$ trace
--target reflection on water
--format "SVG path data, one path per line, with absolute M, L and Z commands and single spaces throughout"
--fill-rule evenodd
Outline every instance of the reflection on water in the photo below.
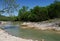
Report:
M 30 39 L 35 39 L 40 41 L 41 39 L 45 39 L 47 41 L 60 41 L 60 34 L 58 34 L 53 31 L 52 32 L 50 31 L 43 31 L 32 29 L 23 29 L 21 28 L 16 24 L 17 25 L 11 24 L 3 26 L 5 27 L 4 30 L 10 34 L 14 36 L 23 38 Z

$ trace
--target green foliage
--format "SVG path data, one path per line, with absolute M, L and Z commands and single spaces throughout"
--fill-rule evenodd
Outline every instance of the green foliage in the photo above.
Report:
M 17 17 L 15 16 L 11 17 L 7 17 L 0 14 L 0 21 L 17 21 Z
M 55 2 L 48 6 L 44 7 L 36 6 L 33 8 L 29 10 L 28 11 L 28 7 L 24 6 L 19 10 L 18 15 L 19 16 L 14 16 L 8 17 L 0 15 L 0 20 L 4 20 L 17 21 L 35 21 L 35 22 L 48 20 L 49 19 L 60 18 L 60 2 L 56 1 Z
M 35 6 L 34 8 L 29 10 L 29 12 L 25 7 L 23 10 L 23 8 L 19 10 L 18 20 L 19 19 L 22 21 L 42 21 L 55 18 L 60 18 L 60 2 L 56 1 L 55 2 L 48 6 L 44 7 Z
M 19 12 L 18 19 L 22 20 L 23 21 L 39 21 L 46 20 L 50 17 L 48 17 L 47 9 L 45 7 L 41 7 L 37 6 L 32 9 L 29 10 L 31 11 L 27 11 L 27 9 L 24 13 L 23 11 L 25 10 L 20 9 Z
M 9 21 L 10 19 L 11 18 L 0 15 L 0 21 Z
M 19 20 L 24 20 L 26 18 L 28 11 L 27 13 L 28 8 L 24 6 L 19 10 L 18 19 Z
M 60 2 L 56 2 L 52 4 L 51 4 L 48 9 L 48 11 L 50 18 L 59 18 L 60 16 Z
M 37 7 L 35 7 L 29 11 L 31 11 L 31 16 L 34 16 L 31 18 L 34 18 L 34 21 L 40 21 L 48 19 L 48 16 L 47 9 L 43 7 L 35 6 Z

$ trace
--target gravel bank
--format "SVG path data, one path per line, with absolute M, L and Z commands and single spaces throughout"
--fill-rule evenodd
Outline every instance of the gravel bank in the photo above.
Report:
M 0 41 L 34 41 L 30 39 L 24 39 L 17 37 L 10 35 L 6 32 L 5 31 L 0 29 Z

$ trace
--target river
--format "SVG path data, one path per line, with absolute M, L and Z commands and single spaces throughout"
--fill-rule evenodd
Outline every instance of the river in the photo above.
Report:
M 16 23 L 17 24 L 12 23 L 14 24 L 10 23 L 9 24 L 5 24 L 3 30 L 4 30 L 11 35 L 18 37 L 25 38 L 23 39 L 28 39 L 39 40 L 40 41 L 41 39 L 45 39 L 45 41 L 60 41 L 60 34 L 59 34 L 54 31 L 44 31 L 33 29 L 22 29 L 20 25 L 19 27 L 20 24 Z

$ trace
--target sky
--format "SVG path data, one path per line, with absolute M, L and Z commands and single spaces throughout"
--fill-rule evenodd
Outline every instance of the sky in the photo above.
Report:
M 30 8 L 34 8 L 33 7 L 38 5 L 39 6 L 44 7 L 42 6 L 47 6 L 54 2 L 54 0 L 16 0 L 20 7 L 19 9 L 23 7 L 21 6 L 26 6 Z M 0 10 L 3 8 L 1 2 L 0 3 Z M 18 13 L 16 12 L 13 14 L 18 15 Z M 2 15 L 6 15 L 8 14 L 4 14 Z M 2 0 L 0 0 L 0 1 L 1 1 Z
M 53 0 L 18 0 L 18 2 L 20 5 L 20 7 L 25 6 L 29 6 L 27 7 L 32 8 L 37 5 L 40 6 L 45 6 L 49 5 L 55 1 Z

